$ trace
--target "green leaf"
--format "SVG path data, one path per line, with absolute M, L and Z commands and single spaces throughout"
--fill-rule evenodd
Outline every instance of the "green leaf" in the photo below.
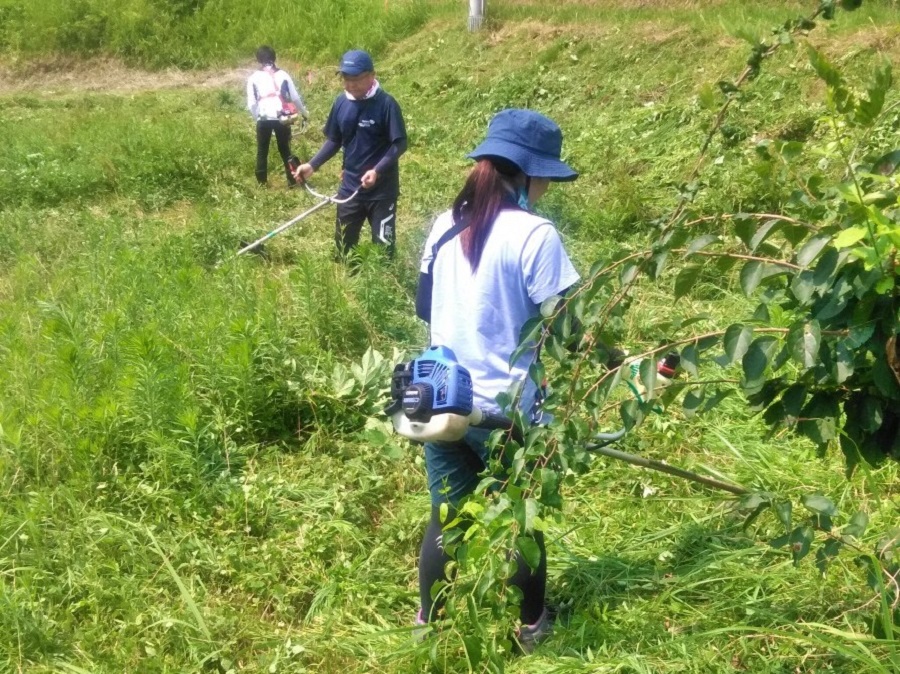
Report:
M 791 533 L 787 533 L 785 534 L 774 538 L 769 541 L 769 545 L 776 549 L 781 548 L 788 544 L 791 539 Z
M 707 321 L 711 318 L 709 314 L 704 313 L 681 319 L 677 319 L 673 321 L 674 330 L 681 331 L 692 325 L 702 322 Z
M 683 408 L 687 416 L 691 416 L 695 414 L 705 398 L 705 387 L 701 386 L 700 387 L 692 388 L 686 393 L 683 399 Z
M 840 183 L 834 186 L 835 191 L 846 201 L 851 204 L 862 205 L 862 195 L 855 183 L 846 182 L 844 183 Z
M 537 316 L 527 320 L 520 331 L 519 338 L 519 343 L 531 343 L 537 341 L 541 334 L 544 328 L 543 318 Z
M 723 400 L 734 392 L 734 388 L 728 388 L 726 389 L 716 389 L 714 393 L 705 403 L 701 412 L 704 413 L 708 412 L 718 405 Z
M 559 472 L 545 467 L 541 469 L 541 484 L 540 501 L 545 504 L 554 507 L 558 507 L 562 505 L 562 501 L 559 489 Z
M 829 97 L 838 112 L 843 113 L 851 112 L 855 107 L 856 103 L 855 98 L 845 84 L 840 74 L 827 60 L 823 55 L 807 43 L 807 49 L 809 56 L 810 62 L 819 77 L 825 81 L 829 89 Z
M 545 367 L 541 361 L 535 361 L 529 368 L 529 377 L 536 386 L 541 387 L 543 384 L 545 377 Z
M 754 260 L 745 264 L 740 273 L 740 281 L 741 287 L 745 295 L 749 297 L 759 284 L 763 276 L 764 264 L 760 261 Z
M 800 414 L 801 419 L 797 425 L 798 432 L 814 441 L 822 451 L 828 444 L 837 437 L 837 429 L 840 412 L 839 402 L 839 394 L 831 392 L 819 392 L 813 395 Z
M 749 249 L 751 240 L 756 231 L 755 225 L 756 220 L 752 219 L 749 214 L 739 213 L 732 217 L 735 233 Z
M 545 347 L 548 354 L 554 359 L 559 362 L 563 362 L 566 358 L 567 353 L 562 341 L 556 334 L 550 334 L 545 343 Z
M 847 309 L 849 303 L 853 296 L 853 288 L 845 277 L 841 276 L 835 283 L 828 294 L 826 295 L 827 301 L 824 306 L 818 306 L 814 312 L 814 315 L 817 321 L 826 321 L 839 315 Z
M 852 516 L 849 523 L 842 529 L 842 535 L 852 536 L 858 539 L 862 537 L 867 527 L 869 520 L 868 514 L 863 511 L 859 511 Z
M 866 237 L 868 230 L 864 225 L 854 225 L 843 230 L 833 239 L 833 245 L 839 249 L 845 248 L 851 246 Z
M 676 301 L 689 293 L 699 278 L 702 272 L 703 266 L 699 264 L 693 264 L 683 267 L 677 276 L 674 285 L 674 300 Z
M 470 671 L 474 671 L 478 669 L 483 657 L 484 645 L 483 640 L 480 636 L 466 633 L 462 638 Z
M 630 430 L 642 422 L 644 414 L 639 401 L 635 399 L 630 399 L 620 404 L 620 414 L 624 423 L 626 430 Z
M 852 350 L 858 349 L 868 342 L 874 333 L 875 327 L 873 323 L 866 323 L 860 324 L 858 323 L 851 326 L 849 330 L 848 336 L 844 343 Z
M 836 384 L 842 384 L 853 375 L 855 368 L 854 362 L 855 358 L 855 353 L 848 348 L 844 342 L 841 342 L 836 345 L 834 362 L 832 374 Z
M 816 557 L 816 565 L 818 569 L 822 574 L 826 573 L 827 567 L 831 560 L 838 555 L 843 545 L 841 541 L 834 539 L 828 539 L 817 552 Z
M 787 269 L 781 265 L 770 264 L 755 260 L 746 263 L 742 269 L 740 275 L 740 281 L 743 292 L 748 296 L 757 288 L 761 281 L 770 277 L 780 275 L 786 273 Z
M 759 503 L 755 508 L 746 518 L 743 524 L 743 529 L 745 530 L 749 528 L 768 507 L 768 503 Z
M 479 623 L 477 610 L 477 606 L 475 601 L 475 597 L 471 594 L 466 594 L 466 602 L 470 621 L 472 625 L 476 625 Z
M 743 357 L 746 353 L 750 345 L 753 331 L 751 327 L 738 324 L 733 324 L 727 329 L 723 338 L 723 342 L 725 354 L 728 364 Z
M 801 503 L 811 512 L 818 515 L 822 514 L 834 517 L 838 515 L 838 510 L 831 500 L 821 494 L 813 494 L 809 495 L 805 495 L 801 497 Z
M 880 429 L 884 421 L 882 402 L 877 396 L 866 395 L 862 400 L 860 408 L 860 424 L 865 432 L 874 433 Z
M 794 325 L 789 332 L 787 342 L 794 360 L 805 369 L 811 368 L 817 364 L 819 350 L 821 343 L 821 331 L 817 320 Z
M 640 363 L 639 368 L 640 379 L 645 389 L 644 399 L 649 401 L 652 397 L 656 387 L 657 375 L 657 359 L 653 357 L 643 359 Z
M 894 374 L 887 361 L 886 355 L 882 351 L 875 360 L 872 367 L 872 374 L 873 380 L 879 392 L 883 395 L 894 400 L 900 399 L 900 387 Z
M 874 162 L 872 169 L 872 173 L 884 176 L 889 176 L 894 173 L 897 168 L 900 167 L 900 148 L 884 155 Z
M 807 387 L 802 384 L 792 384 L 783 393 L 781 400 L 785 413 L 789 416 L 795 419 L 800 416 L 802 409 L 807 397 Z
M 872 81 L 867 89 L 867 97 L 862 99 L 858 102 L 854 121 L 862 126 L 871 126 L 877 119 L 883 108 L 886 94 L 892 83 L 892 71 L 891 62 L 886 59 L 875 70 Z
M 772 323 L 772 318 L 768 306 L 764 301 L 756 307 L 752 316 L 752 320 L 756 322 L 767 324 Z
M 669 252 L 668 250 L 664 250 L 654 255 L 651 261 L 650 274 L 651 279 L 656 280 L 659 278 L 665 268 L 668 258 Z
M 799 141 L 780 141 L 776 143 L 776 149 L 783 158 L 789 162 L 794 160 L 801 156 L 804 147 L 804 143 Z
M 540 548 L 533 538 L 526 536 L 519 536 L 516 541 L 516 546 L 530 569 L 534 570 L 538 568 L 541 560 L 541 552 Z
M 799 565 L 799 562 L 808 554 L 814 538 L 814 532 L 812 528 L 806 526 L 796 528 L 792 533 L 790 539 L 791 551 L 795 565 Z
M 685 257 L 686 257 L 701 250 L 713 242 L 718 242 L 721 238 L 719 236 L 712 234 L 706 234 L 694 239 L 688 246 L 685 253 Z
M 820 294 L 824 294 L 829 288 L 842 256 L 835 247 L 828 247 L 818 260 L 813 273 L 812 281 L 816 291 Z
M 743 356 L 742 363 L 745 381 L 744 388 L 755 388 L 761 384 L 770 361 L 778 345 L 778 339 L 772 336 L 761 336 L 753 341 Z
M 792 514 L 792 505 L 791 501 L 785 500 L 776 502 L 773 507 L 779 520 L 788 532 L 791 530 Z
M 623 266 L 620 276 L 620 282 L 623 286 L 629 284 L 636 278 L 640 268 L 637 264 L 632 263 Z
M 558 295 L 554 295 L 542 301 L 540 308 L 540 313 L 543 318 L 550 318 L 556 311 L 558 306 L 563 298 Z
M 696 343 L 692 343 L 685 346 L 681 353 L 681 367 L 689 374 L 695 377 L 699 376 L 698 369 L 698 365 L 699 355 Z
M 767 221 L 755 231 L 749 243 L 749 248 L 751 252 L 754 252 L 761 243 L 766 240 L 770 234 L 774 232 L 776 226 L 780 224 L 779 220 L 772 219 Z
M 755 492 L 741 496 L 739 503 L 739 509 L 743 511 L 750 510 L 754 510 L 760 506 L 768 507 L 771 503 L 771 494 L 768 492 Z
M 797 253 L 796 258 L 796 262 L 799 266 L 806 267 L 817 257 L 824 247 L 828 244 L 831 239 L 830 234 L 819 234 L 809 239 L 801 248 Z
M 728 95 L 739 92 L 737 85 L 736 87 L 733 83 L 726 80 L 721 80 L 717 82 L 717 85 L 720 89 L 725 95 Z
M 525 517 L 524 528 L 527 533 L 534 532 L 535 522 L 539 512 L 539 506 L 537 501 L 533 498 L 527 498 L 525 501 Z
M 802 304 L 806 304 L 812 297 L 816 289 L 813 282 L 814 274 L 812 270 L 807 269 L 795 274 L 791 283 L 791 292 L 798 301 Z

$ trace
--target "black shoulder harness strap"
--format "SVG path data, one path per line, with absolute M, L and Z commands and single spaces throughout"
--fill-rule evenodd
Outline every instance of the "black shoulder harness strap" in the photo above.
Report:
M 433 272 L 433 268 L 436 261 L 437 254 L 442 246 L 454 238 L 468 227 L 469 222 L 465 220 L 456 224 L 455 224 L 441 236 L 438 240 L 432 247 L 432 256 L 429 263 L 428 272 L 430 276 Z
M 437 255 L 441 247 L 451 240 L 468 227 L 468 220 L 463 220 L 462 222 L 455 224 L 441 236 L 432 247 L 432 256 L 429 262 L 427 273 L 420 273 L 416 297 L 416 313 L 418 317 L 430 324 L 431 318 L 431 309 L 433 286 L 433 270 Z

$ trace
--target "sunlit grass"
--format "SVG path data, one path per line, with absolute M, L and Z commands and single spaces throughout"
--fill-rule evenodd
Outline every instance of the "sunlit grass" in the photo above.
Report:
M 421 31 L 400 31 L 378 66 L 385 86 L 404 105 L 412 146 L 404 159 L 398 258 L 392 264 L 365 250 L 358 274 L 331 262 L 333 212 L 319 213 L 269 243 L 266 257 L 233 258 L 241 241 L 261 235 L 311 204 L 304 192 L 255 188 L 252 133 L 239 90 L 182 90 L 121 95 L 99 92 L 0 96 L 0 381 L 0 669 L 16 672 L 403 672 L 427 670 L 432 643 L 416 648 L 409 637 L 417 605 L 415 563 L 428 507 L 421 450 L 400 442 L 387 443 L 371 421 L 377 372 L 360 381 L 343 369 L 373 346 L 389 358 L 394 347 L 413 352 L 426 338 L 411 309 L 421 245 L 434 214 L 447 207 L 468 165 L 464 157 L 497 109 L 511 105 L 532 106 L 561 121 L 567 157 L 582 173 L 581 181 L 552 189 L 540 209 L 558 221 L 579 268 L 646 245 L 695 154 L 711 111 L 704 102 L 717 81 L 741 66 L 747 51 L 732 28 L 743 19 L 762 32 L 807 4 L 728 3 L 629 10 L 604 3 L 498 4 L 494 30 L 472 37 L 461 19 L 443 14 Z M 850 554 L 837 560 L 823 580 L 811 560 L 795 569 L 785 553 L 766 544 L 779 528 L 764 518 L 745 531 L 722 494 L 600 458 L 569 487 L 565 515 L 550 530 L 550 600 L 559 612 L 556 633 L 534 656 L 507 662 L 514 672 L 888 672 L 897 645 L 872 642 L 873 595 Z M 847 515 L 864 508 L 872 517 L 866 547 L 898 520 L 897 466 L 861 471 L 846 481 L 838 452 L 819 460 L 807 445 L 783 434 L 772 437 L 735 394 L 707 417 L 653 416 L 622 448 L 788 497 L 821 490 Z M 743 141 L 717 139 L 697 208 L 708 212 L 777 207 L 780 198 L 754 169 L 753 138 L 784 133 L 813 133 L 822 104 L 799 47 L 790 46 L 768 65 L 729 118 Z M 746 309 L 734 279 L 709 277 L 673 306 L 669 276 L 641 288 L 621 328 L 626 347 L 657 343 L 675 317 L 706 310 L 716 322 Z M 880 32 L 897 10 L 883 2 L 813 33 L 813 39 L 841 46 L 849 72 L 866 72 L 875 48 L 860 48 L 870 19 Z M 304 88 L 315 122 L 293 145 L 303 157 L 313 151 L 338 81 L 323 77 Z M 458 637 L 440 638 L 436 669 L 463 670 Z M 316 43 L 324 65 L 344 47 L 331 20 Z M 319 190 L 337 184 L 334 161 L 316 177 Z M 890 119 L 872 136 L 872 143 L 893 142 Z M 216 25 L 209 3 L 196 20 Z M 232 54 L 201 49 L 210 62 Z M 184 59 L 160 47 L 159 58 L 179 62 Z M 261 10 L 281 16 L 282 5 L 270 2 Z

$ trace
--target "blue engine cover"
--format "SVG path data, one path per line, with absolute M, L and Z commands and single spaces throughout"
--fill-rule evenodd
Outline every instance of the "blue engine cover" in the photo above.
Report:
M 450 413 L 469 415 L 473 409 L 473 392 L 472 379 L 468 370 L 457 362 L 455 355 L 450 348 L 442 346 L 431 346 L 411 363 L 413 385 L 418 383 L 430 385 L 433 390 L 432 410 L 433 414 Z

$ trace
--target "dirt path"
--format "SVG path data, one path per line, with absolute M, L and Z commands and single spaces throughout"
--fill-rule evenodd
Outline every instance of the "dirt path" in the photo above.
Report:
M 61 61 L 32 65 L 27 69 L 0 66 L 0 95 L 39 91 L 45 95 L 80 92 L 102 92 L 124 94 L 160 90 L 184 88 L 242 88 L 254 66 L 249 64 L 245 67 L 225 70 L 189 71 L 173 69 L 152 72 L 129 68 L 114 60 L 93 60 L 88 62 Z

